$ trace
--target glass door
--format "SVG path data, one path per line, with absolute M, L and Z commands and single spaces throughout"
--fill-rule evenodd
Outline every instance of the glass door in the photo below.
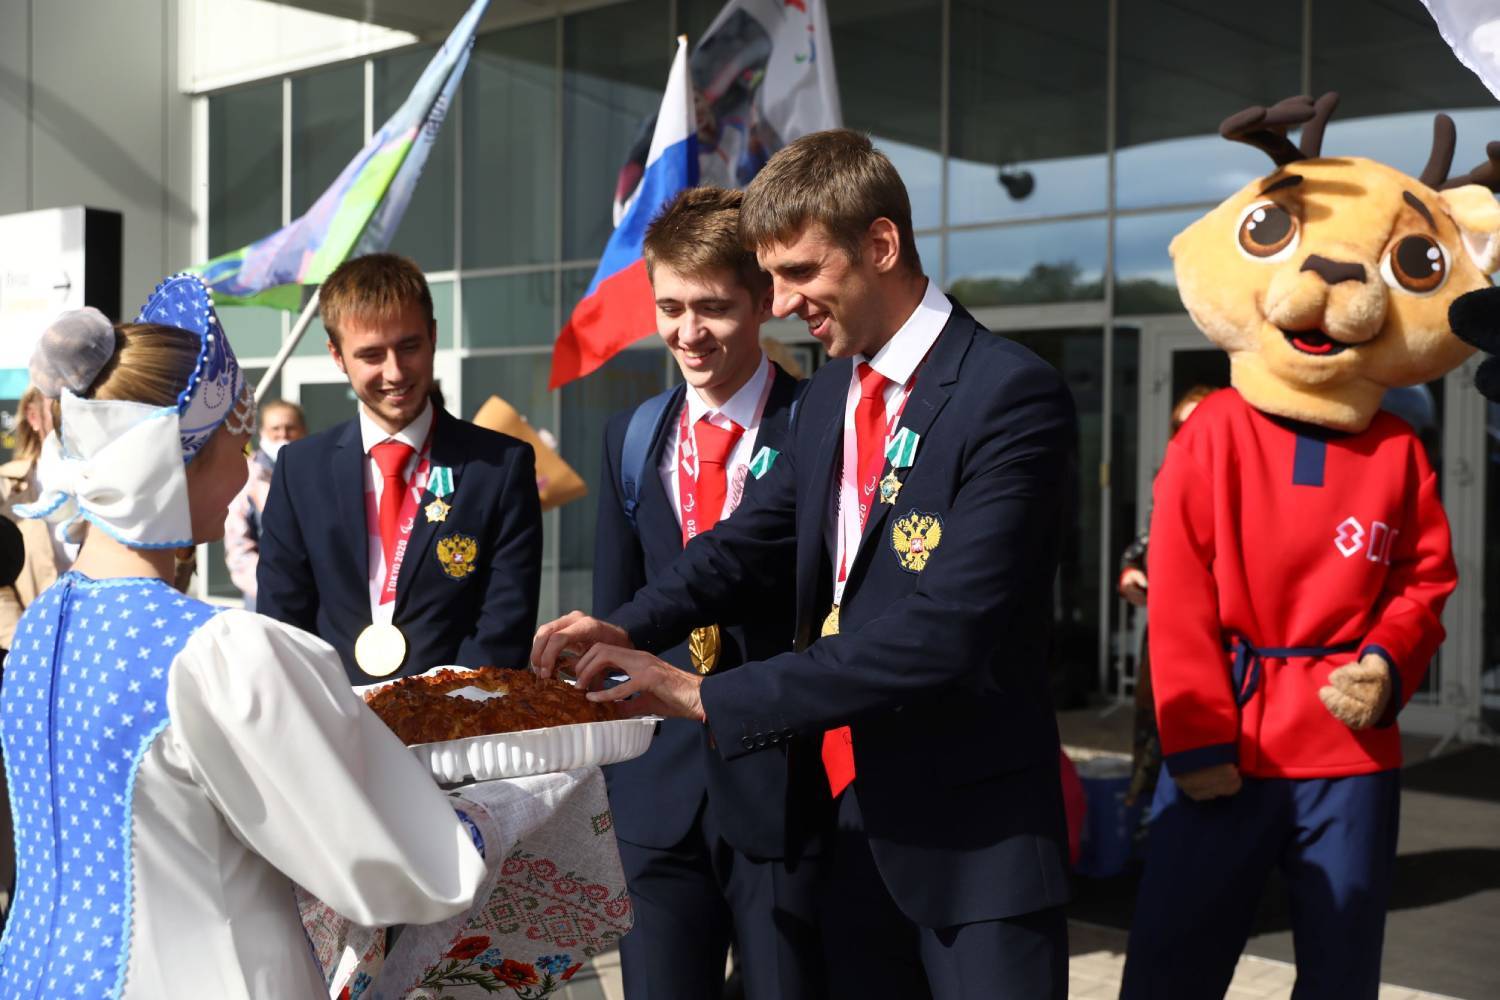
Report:
M 1185 316 L 1141 324 L 1139 331 L 1139 374 L 1136 398 L 1135 503 L 1136 521 L 1118 536 L 1116 560 L 1136 536 L 1149 528 L 1152 484 L 1163 457 L 1171 428 L 1171 414 L 1176 404 L 1189 391 L 1199 387 L 1222 388 L 1229 384 L 1228 356 L 1208 342 Z M 1116 697 L 1132 697 L 1146 621 L 1144 611 L 1119 598 L 1116 617 L 1117 626 L 1114 646 Z M 1121 568 L 1117 563 L 1111 582 L 1116 582 Z

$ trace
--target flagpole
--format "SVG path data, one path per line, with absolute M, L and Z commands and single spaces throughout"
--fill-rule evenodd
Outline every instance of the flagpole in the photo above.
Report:
M 255 391 L 255 401 L 258 406 L 268 391 L 272 383 L 278 376 L 286 361 L 296 348 L 317 313 L 320 288 L 315 288 L 310 298 L 292 328 L 288 337 L 262 377 Z

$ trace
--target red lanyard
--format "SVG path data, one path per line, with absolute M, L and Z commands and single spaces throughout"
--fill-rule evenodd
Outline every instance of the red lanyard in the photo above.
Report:
M 685 396 L 680 413 L 675 471 L 678 486 L 679 510 L 684 545 L 699 533 L 697 486 L 700 469 L 698 462 L 695 432 L 689 422 L 689 403 Z M 775 373 L 767 359 L 768 374 L 757 405 L 753 427 L 758 426 L 774 384 Z M 720 521 L 733 512 L 728 459 L 726 455 L 725 468 L 726 482 L 724 504 L 719 516 Z M 751 433 L 752 427 L 746 427 L 741 435 Z
M 415 524 L 416 510 L 429 470 L 429 453 L 432 435 L 430 430 L 427 439 L 422 446 L 419 463 L 406 490 L 399 513 L 396 541 L 380 592 L 379 605 L 391 604 L 396 598 L 398 578 Z
M 689 405 L 684 398 L 679 424 L 676 470 L 679 498 L 679 509 L 684 545 L 699 533 L 698 522 L 697 481 L 700 470 L 695 435 L 689 423 L 688 415 Z

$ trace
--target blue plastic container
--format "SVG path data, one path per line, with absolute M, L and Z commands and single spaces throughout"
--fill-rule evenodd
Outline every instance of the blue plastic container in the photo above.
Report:
M 1134 836 L 1145 802 L 1126 807 L 1125 800 L 1131 780 L 1131 763 L 1128 758 L 1101 757 L 1079 762 L 1077 766 L 1087 802 L 1087 810 L 1080 846 L 1080 857 L 1075 869 L 1078 874 L 1093 878 L 1108 878 L 1122 873 L 1130 862 L 1134 847 Z

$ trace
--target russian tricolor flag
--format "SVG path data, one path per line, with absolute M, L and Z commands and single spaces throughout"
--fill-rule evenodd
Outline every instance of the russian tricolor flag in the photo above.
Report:
M 624 347 L 657 331 L 654 298 L 642 254 L 643 235 L 650 222 L 680 191 L 697 185 L 699 168 L 696 125 L 686 37 L 682 36 L 672 65 L 642 179 L 610 239 L 591 284 L 555 342 L 550 382 L 551 389 L 593 372 Z

